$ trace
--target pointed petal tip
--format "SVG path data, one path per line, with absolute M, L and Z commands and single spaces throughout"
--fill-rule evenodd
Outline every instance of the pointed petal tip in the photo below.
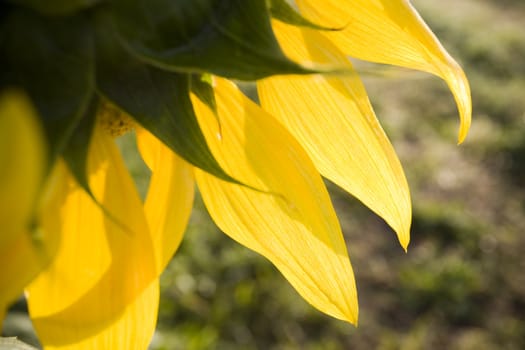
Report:
M 458 138 L 457 145 L 461 145 L 465 140 L 469 131 L 471 123 L 471 111 L 469 110 L 465 112 L 460 114 L 461 116 L 461 121 L 460 128 L 458 134 Z
M 359 304 L 358 299 L 357 292 L 354 285 L 354 291 L 347 291 L 340 294 L 338 299 L 333 299 L 323 305 L 319 304 L 315 304 L 311 302 L 312 300 L 308 298 L 301 294 L 305 300 L 309 302 L 312 306 L 316 308 L 320 311 L 334 318 L 350 324 L 356 327 L 358 326 L 359 310 Z
M 358 313 L 356 310 L 355 314 L 351 313 L 353 314 L 348 315 L 346 321 L 348 322 L 357 328 L 358 326 Z
M 398 220 L 395 224 L 387 222 L 395 232 L 397 236 L 399 243 L 406 253 L 410 242 L 410 236 L 412 217 L 412 210 L 411 205 L 407 209 L 407 211 L 403 213 L 405 215 L 399 214 Z M 408 202 L 410 205 L 410 200 Z
M 409 239 L 405 241 L 399 240 L 401 241 L 399 241 L 401 245 L 405 252 L 406 254 L 408 251 Z
M 410 230 L 407 230 L 401 233 L 398 232 L 397 234 L 398 236 L 398 240 L 405 253 L 407 253 L 408 248 L 410 241 Z
M 464 142 L 470 129 L 472 114 L 472 106 L 470 86 L 467 78 L 462 68 L 454 61 L 451 59 L 451 69 L 450 76 L 446 77 L 445 78 L 454 96 L 457 106 L 460 118 L 460 125 L 458 135 L 458 145 Z
M 359 308 L 358 304 L 357 299 L 349 305 L 347 304 L 343 307 L 338 307 L 338 312 L 334 314 L 334 313 L 327 310 L 319 309 L 320 311 L 324 312 L 328 315 L 340 320 L 348 323 L 352 325 L 357 328 L 358 326 L 358 320 Z

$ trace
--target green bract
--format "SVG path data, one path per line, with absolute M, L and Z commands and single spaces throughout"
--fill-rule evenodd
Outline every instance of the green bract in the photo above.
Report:
M 197 122 L 190 99 L 190 92 L 194 93 L 208 105 L 214 109 L 214 92 L 202 75 L 213 74 L 235 79 L 254 80 L 277 74 L 306 74 L 316 72 L 288 59 L 281 50 L 274 35 L 270 22 L 272 16 L 300 25 L 316 26 L 304 19 L 283 1 L 244 0 L 131 0 L 98 1 L 94 0 L 54 1 L 12 0 L 2 12 L 0 57 L 4 73 L 0 81 L 2 87 L 20 87 L 27 92 L 35 104 L 42 121 L 50 147 L 49 170 L 59 155 L 63 157 L 80 184 L 87 189 L 86 172 L 86 157 L 94 121 L 101 99 L 106 99 L 157 137 L 188 162 L 226 181 L 237 182 L 221 168 L 210 151 Z

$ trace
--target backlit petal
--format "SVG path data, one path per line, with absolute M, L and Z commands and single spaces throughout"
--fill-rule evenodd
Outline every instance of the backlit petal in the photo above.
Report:
M 137 128 L 137 138 L 139 149 L 143 158 L 152 171 L 152 175 L 144 207 L 156 253 L 158 270 L 162 271 L 177 249 L 181 241 L 192 210 L 194 194 L 194 180 L 192 167 L 172 151 L 145 129 Z
M 63 238 L 57 255 L 53 262 L 29 287 L 27 292 L 30 313 L 41 342 L 48 348 L 93 349 L 143 349 L 147 347 L 155 327 L 158 296 L 157 276 L 153 248 L 141 202 L 112 138 L 96 127 L 90 147 L 88 163 L 90 188 L 101 205 L 96 204 L 86 192 L 76 184 L 70 174 L 68 181 L 68 194 L 58 211 L 47 219 L 62 231 Z
M 225 170 L 236 178 L 264 192 L 253 190 L 243 186 L 225 182 L 196 169 L 196 179 L 206 205 L 213 219 L 222 230 L 238 242 L 268 258 L 307 301 L 320 310 L 334 317 L 356 323 L 358 310 L 354 278 L 343 237 L 328 195 L 321 178 L 306 154 L 297 142 L 278 122 L 243 95 L 232 83 L 217 78 L 216 95 L 220 128 L 212 111 L 196 97 L 192 98 L 202 130 L 213 153 Z
M 261 105 L 284 124 L 305 149 L 322 175 L 334 182 L 352 194 L 386 220 L 398 233 L 399 240 L 405 249 L 408 244 L 411 219 L 411 206 L 408 186 L 400 163 L 390 143 L 376 118 L 368 99 L 365 89 L 357 75 L 350 75 L 343 78 L 315 76 L 280 76 L 268 78 L 257 83 Z M 280 44 L 287 56 L 296 61 L 335 62 L 352 71 L 352 66 L 343 54 L 325 38 L 311 30 L 303 30 L 275 21 L 273 26 Z
M 22 294 L 24 288 L 49 262 L 55 251 L 58 236 L 48 231 L 42 231 L 38 229 L 36 214 L 37 206 L 37 198 L 41 189 L 46 163 L 46 148 L 42 130 L 30 102 L 20 93 L 12 91 L 2 93 L 0 97 L 0 267 L 0 314 L 13 301 Z
M 461 68 L 445 50 L 408 0 L 297 0 L 298 5 L 304 15 L 308 18 L 319 23 L 335 27 L 345 27 L 342 31 L 329 32 L 325 34 L 346 54 L 361 59 L 376 62 L 402 66 L 429 72 L 441 77 L 446 81 L 454 96 L 460 113 L 461 123 L 459 133 L 459 142 L 463 141 L 467 134 L 471 120 L 471 101 L 469 84 Z

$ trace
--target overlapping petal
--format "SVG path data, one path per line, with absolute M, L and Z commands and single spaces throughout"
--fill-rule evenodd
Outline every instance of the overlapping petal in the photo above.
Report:
M 21 295 L 23 289 L 49 262 L 55 251 L 59 238 L 53 231 L 43 230 L 38 226 L 38 196 L 42 193 L 39 189 L 42 184 L 46 163 L 46 150 L 41 127 L 38 123 L 36 115 L 29 102 L 23 95 L 17 92 L 4 92 L 0 97 L 0 266 L 2 266 L 0 280 L 0 314 L 14 300 Z M 45 195 L 42 199 L 44 210 L 53 205 L 51 198 L 57 195 L 55 176 L 50 176 L 50 192 L 54 195 Z
M 308 153 L 322 175 L 334 182 L 359 199 L 389 223 L 397 233 L 402 246 L 406 249 L 408 244 L 411 219 L 411 207 L 409 189 L 401 165 L 393 148 L 381 127 L 373 111 L 364 88 L 358 76 L 354 74 L 343 77 L 317 76 L 312 77 L 296 76 L 276 76 L 258 82 L 258 89 L 261 105 L 287 127 Z M 288 56 L 297 61 L 309 61 L 335 63 L 346 68 L 349 72 L 353 72 L 352 65 L 341 51 L 320 34 L 312 30 L 301 29 L 275 21 L 273 26 L 280 44 Z
M 461 143 L 466 136 L 471 122 L 471 108 L 470 87 L 462 69 L 446 51 L 432 32 L 407 0 L 296 0 L 297 4 L 303 14 L 314 22 L 334 27 L 344 27 L 344 30 L 324 33 L 346 54 L 364 60 L 401 66 L 429 72 L 441 77 L 447 82 L 455 98 L 460 114 L 461 122 L 458 139 Z
M 192 166 L 183 160 L 145 129 L 137 128 L 137 138 L 139 149 L 144 160 L 152 172 L 150 183 L 144 208 L 152 236 L 156 254 L 158 272 L 163 270 L 180 244 L 192 210 L 194 194 L 194 179 Z
M 57 227 L 63 237 L 60 248 L 53 262 L 28 288 L 28 302 L 33 323 L 42 342 L 48 349 L 143 349 L 147 347 L 155 328 L 158 293 L 157 273 L 152 242 L 148 229 L 141 202 L 112 138 L 96 128 L 90 147 L 88 163 L 89 183 L 98 204 L 76 183 L 70 174 L 67 180 L 68 192 L 58 211 L 48 216 L 48 225 Z
M 220 128 L 214 113 L 196 97 L 192 98 L 201 128 L 214 155 L 225 169 L 236 178 L 262 191 L 253 190 L 247 187 L 222 181 L 197 169 L 196 179 L 206 206 L 217 225 L 227 234 L 238 242 L 268 258 L 307 301 L 317 308 L 334 317 L 356 323 L 358 311 L 354 277 L 340 228 L 325 187 L 320 176 L 309 158 L 294 138 L 275 120 L 247 98 L 231 83 L 217 78 L 215 87 Z

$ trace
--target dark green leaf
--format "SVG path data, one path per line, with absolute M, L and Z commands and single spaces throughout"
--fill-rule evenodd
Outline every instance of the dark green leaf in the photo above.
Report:
M 204 103 L 216 114 L 217 112 L 217 107 L 216 103 L 215 96 L 210 75 L 192 75 L 190 81 L 190 90 Z
M 93 66 L 92 39 L 88 24 L 80 17 L 43 19 L 32 13 L 19 10 L 10 14 L 5 23 L 2 51 L 5 79 L 7 83 L 22 87 L 30 96 L 39 112 L 50 147 L 50 165 L 61 154 L 74 129 L 86 111 L 93 92 Z
M 69 169 L 77 182 L 92 199 L 97 206 L 102 210 L 107 217 L 124 230 L 128 232 L 134 232 L 126 224 L 121 221 L 102 204 L 94 195 L 90 188 L 88 176 L 88 158 L 90 145 L 93 132 L 96 125 L 100 107 L 100 98 L 93 97 L 85 114 L 75 129 L 62 155 Z
M 188 162 L 226 181 L 238 183 L 222 169 L 210 151 L 197 121 L 190 98 L 190 75 L 167 72 L 147 65 L 128 55 L 124 49 L 119 46 L 111 32 L 107 27 L 101 26 L 97 38 L 97 87 L 101 94 L 117 106 L 130 115 L 140 124 Z
M 9 0 L 10 2 L 24 6 L 46 15 L 62 15 L 69 14 L 82 9 L 92 6 L 102 0 L 48 0 L 44 1 L 40 0 Z
M 212 84 L 212 76 L 208 74 L 201 75 L 191 75 L 190 84 L 190 90 L 205 104 L 213 111 L 219 128 L 219 133 L 222 134 L 222 130 L 220 118 L 218 117 L 217 106 L 216 102 L 215 95 Z
M 285 0 L 266 0 L 272 17 L 281 21 L 292 25 L 305 27 L 318 30 L 332 31 L 341 29 L 330 28 L 318 25 L 305 18 L 299 13 Z
M 177 1 L 163 0 L 114 0 L 114 22 L 120 34 L 120 38 L 129 51 L 144 61 L 161 69 L 182 72 L 203 73 L 207 72 L 230 78 L 245 80 L 253 80 L 276 74 L 306 74 L 315 72 L 289 60 L 283 53 L 278 44 L 271 27 L 269 11 L 265 0 L 181 0 Z
M 62 155 L 71 172 L 81 187 L 94 198 L 89 187 L 87 172 L 88 174 L 87 164 L 88 154 L 91 137 L 95 126 L 98 106 L 98 98 L 93 98 L 87 109 L 85 114 L 75 129 Z

